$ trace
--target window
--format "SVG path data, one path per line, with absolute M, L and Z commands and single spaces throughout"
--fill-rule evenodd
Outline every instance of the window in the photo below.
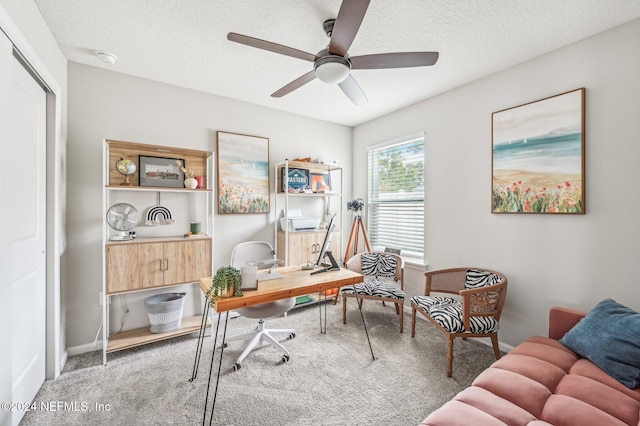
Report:
M 370 147 L 368 151 L 368 231 L 372 246 L 400 249 L 403 257 L 422 261 L 424 245 L 424 137 L 422 133 L 384 144 Z

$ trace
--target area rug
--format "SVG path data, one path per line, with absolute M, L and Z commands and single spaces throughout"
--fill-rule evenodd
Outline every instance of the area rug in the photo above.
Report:
M 430 413 L 471 383 L 474 378 L 495 360 L 491 347 L 475 341 L 455 340 L 453 378 L 446 378 L 446 338 L 427 321 L 419 320 L 415 339 L 410 336 L 410 315 L 406 315 L 405 333 L 400 334 L 394 307 L 367 300 L 362 307 L 376 360 L 371 355 L 360 315 L 355 303 L 350 304 L 346 324 L 342 324 L 342 305 L 325 304 L 327 311 L 326 334 L 320 334 L 319 305 L 311 305 L 291 310 L 287 316 L 266 320 L 269 328 L 296 328 L 296 338 L 282 341 L 291 353 L 290 362 L 282 363 L 282 354 L 269 345 L 257 349 L 244 360 L 240 370 L 233 371 L 232 366 L 244 347 L 243 342 L 233 342 L 225 349 L 215 411 L 211 425 L 417 425 Z M 196 380 L 190 382 L 197 341 L 194 334 L 108 355 L 108 366 L 103 366 L 101 351 L 70 357 L 60 377 L 44 383 L 34 402 L 37 409 L 26 414 L 21 425 L 202 425 L 213 339 L 207 337 Z M 255 327 L 256 320 L 240 317 L 229 320 L 228 336 L 244 333 Z M 217 366 L 219 349 L 215 361 Z

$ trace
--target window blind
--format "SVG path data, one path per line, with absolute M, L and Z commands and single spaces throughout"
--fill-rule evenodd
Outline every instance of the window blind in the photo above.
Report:
M 368 210 L 367 223 L 369 236 L 372 245 L 400 249 L 402 256 L 422 261 L 424 246 L 424 138 L 422 134 L 386 144 L 370 147 L 368 151 Z

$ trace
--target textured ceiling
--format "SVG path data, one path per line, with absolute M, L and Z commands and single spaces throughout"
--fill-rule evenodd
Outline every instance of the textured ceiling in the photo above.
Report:
M 350 56 L 401 51 L 440 51 L 440 58 L 435 66 L 409 69 L 373 70 L 352 70 L 352 74 L 368 97 L 368 104 L 355 107 L 338 87 L 315 80 L 282 98 L 271 98 L 271 93 L 312 69 L 312 63 L 230 42 L 225 37 L 231 31 L 271 41 L 314 54 L 327 46 L 328 40 L 322 29 L 323 20 L 336 17 L 341 0 L 34 0 L 68 60 L 167 83 L 350 126 L 359 124 L 640 17 L 640 0 L 372 0 L 361 27 L 349 51 Z M 117 55 L 118 61 L 113 65 L 103 64 L 94 54 L 101 49 Z

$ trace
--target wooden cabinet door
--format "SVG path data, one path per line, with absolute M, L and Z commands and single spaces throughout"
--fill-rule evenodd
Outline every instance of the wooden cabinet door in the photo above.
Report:
M 315 233 L 314 240 L 309 242 L 314 251 L 313 257 L 313 261 L 315 262 L 321 251 L 324 241 L 326 235 L 326 231 L 319 231 Z M 330 244 L 328 249 L 332 252 L 333 257 L 337 260 L 341 260 L 342 256 L 340 252 L 341 248 L 341 236 L 340 232 L 334 231 Z
M 185 242 L 184 249 L 184 281 L 191 282 L 199 281 L 200 278 L 212 276 L 211 259 L 211 240 L 195 240 Z
M 163 243 L 149 243 L 147 244 L 139 244 L 138 262 L 132 267 L 140 269 L 140 280 L 141 288 L 149 288 L 162 286 L 164 281 L 163 276 L 163 270 L 166 268 L 163 253 Z
M 163 244 L 163 272 L 164 270 L 163 285 L 169 285 L 176 284 L 185 282 L 185 273 L 184 254 L 186 246 L 190 244 L 190 242 L 169 242 Z
M 339 261 L 339 260 L 343 258 L 343 256 L 341 252 L 341 233 L 337 231 L 334 231 L 330 245 L 330 249 L 335 259 Z
M 320 247 L 317 243 L 317 237 L 315 232 L 298 232 L 298 233 L 289 233 L 288 262 L 289 265 L 305 265 L 308 261 L 315 262 L 317 256 L 320 249 Z
M 139 256 L 138 252 L 139 245 L 124 245 L 109 245 L 106 249 L 106 285 L 107 293 L 114 293 L 139 289 L 143 287 L 140 279 Z
M 308 261 L 315 263 L 322 247 L 326 233 L 323 229 L 322 231 L 302 232 L 291 232 L 288 236 L 289 243 L 287 265 L 300 265 L 304 264 Z M 341 248 L 341 232 L 334 232 L 330 245 L 330 249 L 337 260 L 342 259 Z M 277 248 L 279 258 L 284 259 L 284 255 L 285 247 L 284 242 L 285 236 L 283 232 L 279 232 L 277 236 Z

